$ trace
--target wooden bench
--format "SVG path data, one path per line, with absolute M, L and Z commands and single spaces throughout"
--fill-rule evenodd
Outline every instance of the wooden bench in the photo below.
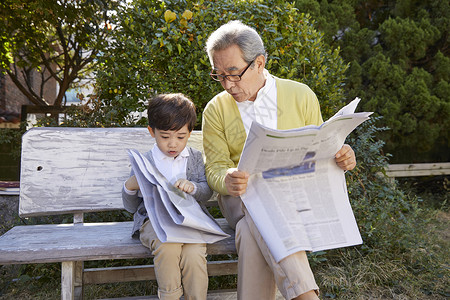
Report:
M 90 269 L 84 269 L 84 261 L 147 258 L 151 257 L 151 252 L 141 244 L 139 240 L 131 238 L 132 220 L 124 222 L 84 223 L 83 213 L 123 210 L 121 195 L 122 184 L 128 177 L 131 169 L 126 150 L 132 148 L 144 152 L 148 151 L 154 142 L 146 128 L 33 128 L 23 135 L 20 183 L 19 215 L 23 217 L 73 214 L 73 223 L 69 224 L 24 225 L 14 227 L 0 237 L 0 264 L 21 264 L 61 262 L 61 299 L 83 299 L 83 285 L 92 284 L 149 280 L 155 280 L 153 265 Z M 235 254 L 234 232 L 223 219 L 217 219 L 221 226 L 231 237 L 214 244 L 209 244 L 206 251 L 211 255 Z M 237 274 L 237 262 L 234 260 L 208 261 L 208 272 L 210 276 Z M 193 132 L 188 145 L 202 150 L 201 132 Z

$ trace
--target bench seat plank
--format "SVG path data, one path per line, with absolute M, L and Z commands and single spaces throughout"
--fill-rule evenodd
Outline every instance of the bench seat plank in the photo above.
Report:
M 150 250 L 142 245 L 138 239 L 131 238 L 132 222 L 106 222 L 104 223 L 60 224 L 32 225 L 16 226 L 0 237 L 0 264 L 44 263 L 68 261 L 79 261 L 98 260 L 144 258 L 152 256 Z M 236 253 L 233 230 L 229 227 L 224 219 L 217 219 L 222 229 L 233 237 L 228 238 L 213 244 L 208 244 L 207 251 L 210 255 Z

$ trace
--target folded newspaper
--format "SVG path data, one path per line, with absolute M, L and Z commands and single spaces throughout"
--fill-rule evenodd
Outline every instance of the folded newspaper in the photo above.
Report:
M 347 136 L 360 124 L 369 118 L 371 112 L 354 113 L 359 100 L 358 97 L 320 126 L 306 126 L 301 128 L 288 130 L 273 130 L 253 121 L 237 169 L 250 173 L 247 191 L 241 197 L 248 211 L 277 262 L 289 255 L 301 250 L 318 251 L 361 244 L 362 240 L 349 202 L 344 172 L 335 164 L 335 155 L 343 145 Z
M 128 152 L 132 167 L 139 185 L 150 221 L 158 238 L 162 242 L 193 243 L 214 243 L 230 236 L 221 230 L 219 225 L 204 212 L 196 200 L 190 195 L 181 191 L 173 186 L 144 155 L 131 148 Z

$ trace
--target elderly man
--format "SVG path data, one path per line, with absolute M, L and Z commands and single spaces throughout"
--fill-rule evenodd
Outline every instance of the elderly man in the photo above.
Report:
M 206 158 L 206 173 L 209 185 L 221 195 L 219 203 L 222 212 L 231 226 L 236 228 L 236 245 L 238 252 L 238 299 L 249 300 L 274 299 L 277 287 L 286 299 L 318 299 L 318 289 L 305 252 L 301 251 L 286 257 L 277 264 L 239 197 L 246 191 L 249 174 L 236 169 L 250 125 L 254 121 L 269 127 L 279 129 L 290 129 L 310 125 L 319 125 L 323 122 L 317 97 L 309 87 L 301 83 L 272 76 L 265 68 L 267 55 L 262 40 L 255 30 L 238 21 L 231 21 L 213 32 L 207 41 L 206 48 L 212 67 L 211 77 L 222 84 L 224 91 L 215 96 L 207 105 L 203 113 L 203 142 Z M 335 155 L 337 165 L 344 170 L 351 170 L 357 165 L 354 152 L 349 145 L 344 145 Z

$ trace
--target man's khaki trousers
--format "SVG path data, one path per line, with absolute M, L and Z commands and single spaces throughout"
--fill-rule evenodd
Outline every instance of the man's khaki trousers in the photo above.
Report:
M 246 209 L 241 200 L 241 210 L 240 211 L 235 208 L 226 208 L 228 216 L 233 224 L 237 221 L 236 228 L 236 246 L 238 253 L 238 299 L 243 300 L 270 300 L 275 299 L 276 290 L 277 286 L 282 295 L 287 299 L 292 299 L 308 291 L 315 290 L 317 294 L 319 289 L 316 283 L 307 258 L 305 251 L 301 251 L 293 254 L 285 258 L 278 263 L 274 259 L 260 233 Z M 221 208 L 227 206 L 226 201 L 232 196 L 226 196 L 221 198 Z M 237 201 L 234 197 L 233 201 L 229 202 L 236 206 Z M 238 214 L 233 216 L 230 214 Z

